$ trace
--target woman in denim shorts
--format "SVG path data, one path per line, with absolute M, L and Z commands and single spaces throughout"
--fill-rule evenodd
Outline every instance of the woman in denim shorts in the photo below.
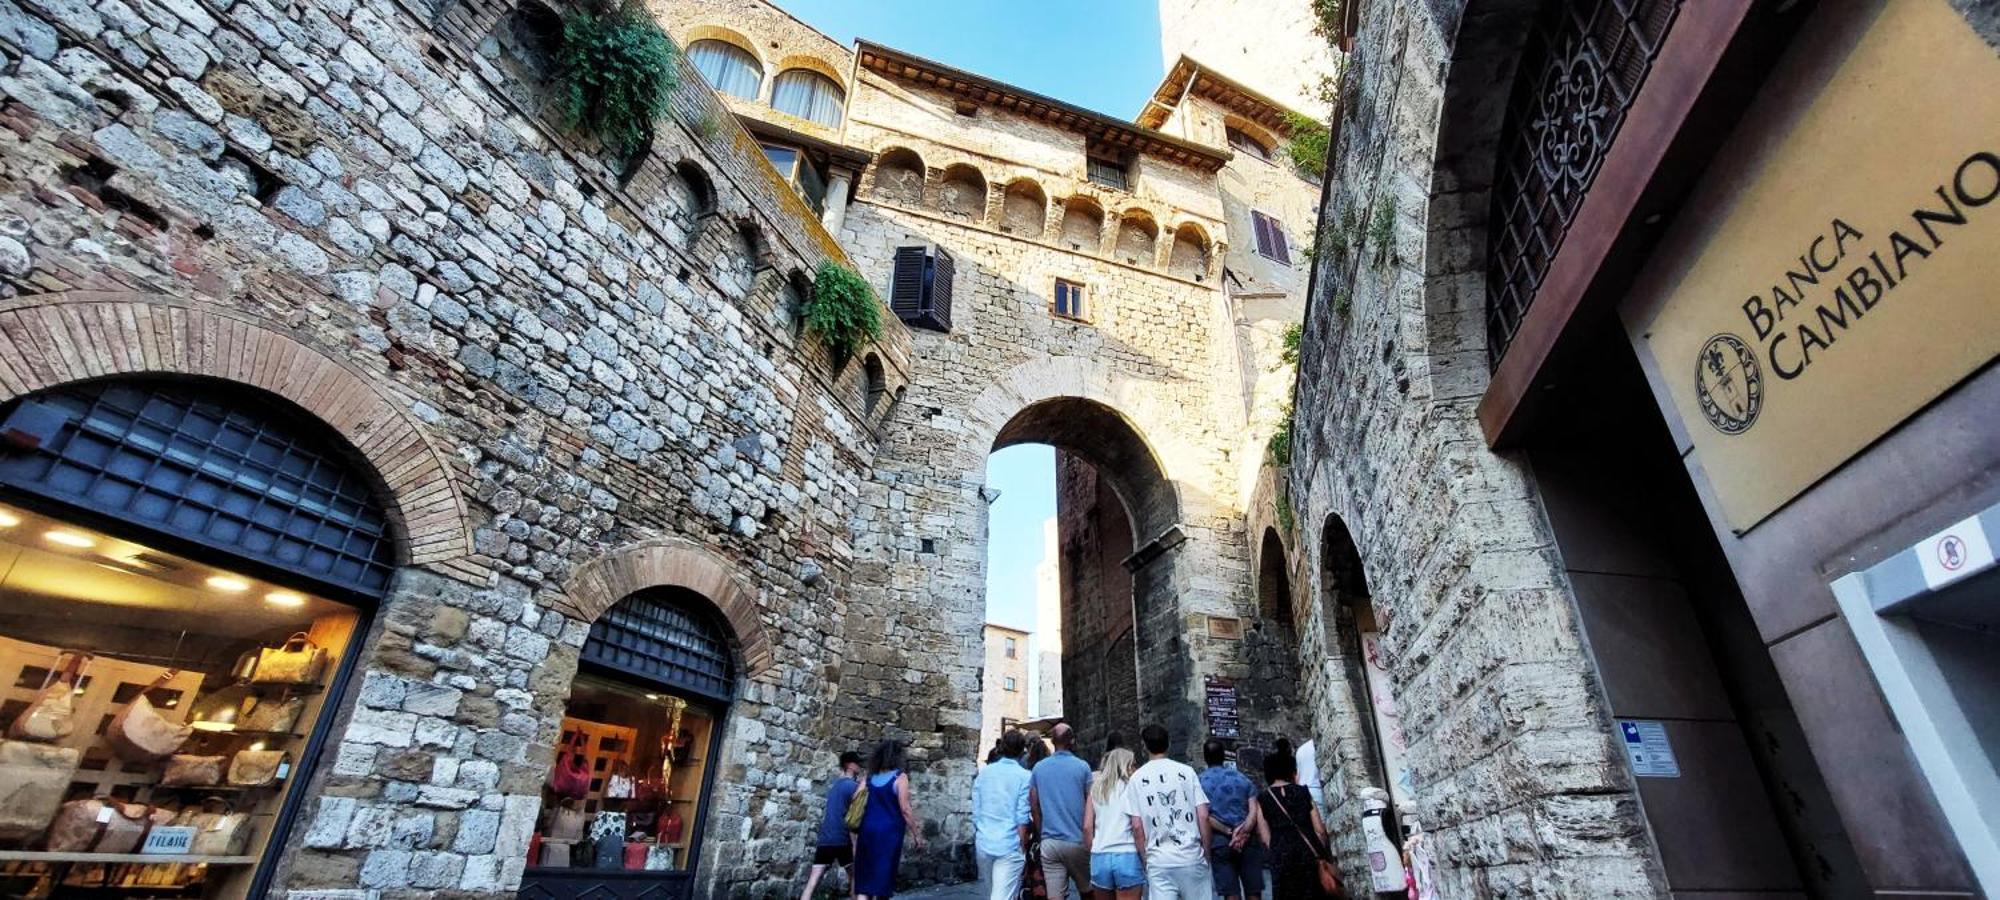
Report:
M 1106 753 L 1091 788 L 1082 826 L 1091 841 L 1090 878 L 1097 900 L 1138 900 L 1146 882 L 1128 816 L 1117 813 L 1118 799 L 1136 766 L 1132 751 L 1119 748 Z

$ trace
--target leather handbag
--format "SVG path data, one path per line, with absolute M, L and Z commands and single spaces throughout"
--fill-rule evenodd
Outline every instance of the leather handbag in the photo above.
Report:
M 305 706 L 306 699 L 302 697 L 275 698 L 252 696 L 244 699 L 242 711 L 238 717 L 237 730 L 258 732 L 289 733 L 295 728 Z
M 107 742 L 120 758 L 134 762 L 148 762 L 163 759 L 176 753 L 194 732 L 191 725 L 171 721 L 157 711 L 147 696 L 150 691 L 164 685 L 178 673 L 170 669 L 144 691 L 135 696 L 112 720 L 105 732 Z
M 48 830 L 47 847 L 51 852 L 94 852 L 119 854 L 134 853 L 154 827 L 170 823 L 176 815 L 173 811 L 141 803 L 126 803 L 107 798 L 90 797 L 63 803 Z
M 82 754 L 80 749 L 20 741 L 0 740 L 0 841 L 25 841 L 43 833 L 57 813 L 78 769 Z
M 289 773 L 290 752 L 282 750 L 243 750 L 237 752 L 231 760 L 228 768 L 227 781 L 229 785 L 240 787 L 265 787 L 276 783 Z
M 247 849 L 252 834 L 250 813 L 225 808 L 221 812 L 198 812 L 194 824 L 197 829 L 191 845 L 191 853 L 198 855 L 223 856 L 242 856 Z
M 677 844 L 681 842 L 684 830 L 684 823 L 678 811 L 670 809 L 663 815 L 660 824 L 660 837 L 662 842 L 670 844 Z
M 571 853 L 573 841 L 549 839 L 542 843 L 539 863 L 542 867 L 559 868 L 568 868 L 571 864 Z
M 588 764 L 582 755 L 583 736 L 581 732 L 575 732 L 569 744 L 560 753 L 548 781 L 548 786 L 557 797 L 580 800 L 586 798 L 590 790 L 591 774 Z
M 566 808 L 558 808 L 552 814 L 548 834 L 549 841 L 575 841 L 582 839 L 587 817 L 581 810 Z
M 318 684 L 325 664 L 325 651 L 310 640 L 306 633 L 298 632 L 277 648 L 261 648 L 251 681 L 260 684 Z
M 664 871 L 674 869 L 676 848 L 665 843 L 647 844 L 644 869 L 650 871 Z
M 168 787 L 197 787 L 214 786 L 222 784 L 227 757 L 218 755 L 175 754 L 168 759 L 159 784 Z
M 624 868 L 628 870 L 642 870 L 646 868 L 646 861 L 650 851 L 654 844 L 649 841 L 629 841 L 624 846 Z
M 8 735 L 15 739 L 46 742 L 55 742 L 67 737 L 74 732 L 76 686 L 80 678 L 82 663 L 89 658 L 87 654 L 72 653 L 65 656 L 60 669 L 51 669 L 37 695 L 15 719 L 8 730 Z

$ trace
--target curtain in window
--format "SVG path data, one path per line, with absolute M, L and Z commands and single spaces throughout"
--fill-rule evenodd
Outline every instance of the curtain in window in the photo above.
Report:
M 774 109 L 830 127 L 837 127 L 841 124 L 844 93 L 836 83 L 819 73 L 802 69 L 792 69 L 779 74 L 775 81 L 771 105 Z
M 745 99 L 756 100 L 761 86 L 762 70 L 757 61 L 748 51 L 723 41 L 710 39 L 697 41 L 689 45 L 686 52 L 690 61 L 715 90 Z

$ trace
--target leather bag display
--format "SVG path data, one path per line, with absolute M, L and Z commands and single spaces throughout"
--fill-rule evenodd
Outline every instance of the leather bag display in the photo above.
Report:
M 81 760 L 81 750 L 24 741 L 0 740 L 0 841 L 25 841 L 40 835 L 47 829 L 60 807 Z
M 681 842 L 684 830 L 684 823 L 678 811 L 669 809 L 662 818 L 660 825 L 660 838 L 662 842 L 676 845 Z
M 260 649 L 251 682 L 259 684 L 284 684 L 303 685 L 318 684 L 325 665 L 325 650 L 311 641 L 306 633 L 298 632 L 278 647 Z
M 141 803 L 125 803 L 113 799 L 92 797 L 71 801 L 62 805 L 48 829 L 47 846 L 51 852 L 92 852 L 122 854 L 136 852 L 153 827 L 169 824 L 177 815 L 172 811 Z
M 305 707 L 306 699 L 302 697 L 277 698 L 252 696 L 245 699 L 237 721 L 237 731 L 288 733 L 293 731 Z
M 575 841 L 582 839 L 587 819 L 586 813 L 578 809 L 558 808 L 552 814 L 548 834 L 549 841 Z
M 251 836 L 250 813 L 236 811 L 221 801 L 209 800 L 202 808 L 183 811 L 172 823 L 196 828 L 189 852 L 195 855 L 220 856 L 240 856 L 246 852 Z
M 288 773 L 291 755 L 287 750 L 241 750 L 232 757 L 228 768 L 227 781 L 229 785 L 239 787 L 265 787 L 275 784 Z
M 52 669 L 36 696 L 15 719 L 8 729 L 8 736 L 20 740 L 55 742 L 67 737 L 74 732 L 76 686 L 81 676 L 82 665 L 88 658 L 88 654 L 67 653 L 60 666 Z
M 644 845 L 647 847 L 644 869 L 650 871 L 665 871 L 675 868 L 675 848 L 665 843 Z
M 160 714 L 147 697 L 148 692 L 165 684 L 178 673 L 170 670 L 131 700 L 112 720 L 105 732 L 106 741 L 120 758 L 134 762 L 147 762 L 163 759 L 176 753 L 194 732 L 192 726 L 172 721 Z
M 218 755 L 175 754 L 168 759 L 159 784 L 168 787 L 203 787 L 220 785 L 223 781 L 227 757 Z
M 587 761 L 583 756 L 583 735 L 578 731 L 559 754 L 548 781 L 548 787 L 559 798 L 580 800 L 586 798 L 590 790 L 591 774 Z

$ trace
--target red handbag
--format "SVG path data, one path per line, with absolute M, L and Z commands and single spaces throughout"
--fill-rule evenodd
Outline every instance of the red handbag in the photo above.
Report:
M 559 753 L 548 782 L 548 787 L 557 797 L 581 800 L 587 797 L 590 788 L 591 774 L 588 763 L 582 755 L 583 736 L 580 731 L 573 733 L 571 742 Z
M 683 821 L 677 810 L 669 810 L 663 816 L 660 828 L 660 842 L 665 844 L 676 845 L 680 843 L 683 833 Z
M 628 870 L 643 870 L 649 849 L 654 846 L 651 842 L 633 842 L 625 843 L 623 854 L 623 867 Z

